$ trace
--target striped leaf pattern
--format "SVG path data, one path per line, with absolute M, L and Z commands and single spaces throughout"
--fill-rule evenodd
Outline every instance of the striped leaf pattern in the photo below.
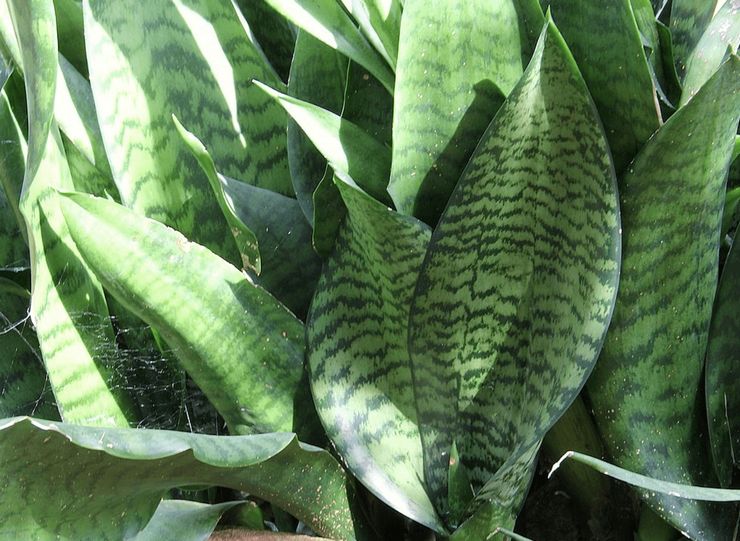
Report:
M 686 73 L 688 60 L 694 51 L 704 32 L 711 21 L 716 3 L 712 0 L 672 0 L 670 12 L 670 29 L 672 37 L 676 68 L 682 81 Z
M 644 51 L 641 37 L 630 0 L 549 0 L 548 4 L 554 19 L 566 40 L 581 71 L 595 103 L 605 130 L 617 173 L 623 171 L 648 139 L 660 127 L 661 117 L 652 76 Z
M 279 85 L 279 80 L 251 41 L 233 3 L 214 0 L 173 1 L 159 0 L 129 4 L 111 0 L 86 0 L 84 4 L 85 28 L 91 81 L 99 122 L 113 175 L 124 204 L 147 216 L 163 221 L 237 265 L 239 260 L 233 239 L 200 168 L 181 139 L 171 118 L 173 114 L 208 145 L 224 173 L 250 183 L 275 190 L 287 195 L 292 194 L 285 150 L 284 113 L 250 84 L 253 78 Z
M 611 456 L 620 467 L 667 481 L 708 486 L 715 483 L 702 426 L 705 415 L 699 397 L 706 344 L 717 277 L 720 221 L 722 216 L 724 186 L 740 112 L 740 59 L 733 56 L 686 106 L 678 110 L 643 148 L 621 181 L 620 201 L 624 231 L 622 273 L 614 316 L 601 357 L 587 386 L 597 424 Z M 730 539 L 731 515 L 694 502 L 680 501 L 667 495 L 646 492 L 641 496 L 663 517 L 695 539 Z
M 706 381 L 705 385 L 710 443 L 716 472 L 722 487 L 730 486 L 734 468 L 740 468 L 740 320 L 740 243 L 735 240 L 726 260 L 717 292 L 710 332 L 706 360 Z
M 408 317 L 414 286 L 430 234 L 429 228 L 415 219 L 398 214 L 374 200 L 350 181 L 334 177 L 349 212 L 340 231 L 334 253 L 326 262 L 309 315 L 307 334 L 312 391 L 321 420 L 330 438 L 353 474 L 378 497 L 405 515 L 440 532 L 445 531 L 424 490 L 421 442 L 419 436 L 412 378 L 407 346 Z
M 144 218 L 113 202 L 80 194 L 63 196 L 60 203 L 70 232 L 84 259 L 93 269 L 107 290 L 136 315 L 160 332 L 189 374 L 224 418 L 232 434 L 293 430 L 294 400 L 303 372 L 304 349 L 302 324 L 267 292 L 251 283 L 240 271 L 205 248 L 189 241 L 179 233 L 158 222 Z
M 522 50 L 523 29 L 513 0 L 494 2 L 483 0 L 452 2 L 445 0 L 409 0 L 405 3 L 401 26 L 397 76 L 394 99 L 393 134 L 393 159 L 389 190 L 397 209 L 401 212 L 417 216 L 431 225 L 435 224 L 467 161 L 488 124 L 521 75 L 528 60 Z
M 513 453 L 534 446 L 576 397 L 596 361 L 611 314 L 617 286 L 620 238 L 615 178 L 605 137 L 584 82 L 558 30 L 551 21 L 546 24 L 531 62 L 523 77 L 489 127 L 464 172 L 435 231 L 418 282 L 410 320 L 410 347 L 425 462 L 425 478 L 437 505 L 442 507 L 447 494 L 445 471 L 451 447 L 454 442 L 477 491 Z

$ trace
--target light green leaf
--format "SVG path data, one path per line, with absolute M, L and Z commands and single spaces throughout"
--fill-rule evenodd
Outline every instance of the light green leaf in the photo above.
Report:
M 169 539 L 180 541 L 207 541 L 215 529 L 224 512 L 243 504 L 243 502 L 229 502 L 212 505 L 188 501 L 168 500 L 163 500 L 158 506 L 147 526 L 134 537 L 131 541 L 161 541 Z
M 83 257 L 109 292 L 131 311 L 161 333 L 189 374 L 222 415 L 233 434 L 293 430 L 293 403 L 303 371 L 303 325 L 268 293 L 253 284 L 237 269 L 205 248 L 189 241 L 179 233 L 158 222 L 145 218 L 113 202 L 79 194 L 62 196 L 60 203 L 71 234 Z
M 57 126 L 52 117 L 58 65 L 53 5 L 50 0 L 13 3 L 13 20 L 19 40 L 29 112 L 29 146 L 20 206 L 26 225 L 31 248 L 32 293 L 31 316 L 36 329 L 47 372 L 62 418 L 66 421 L 89 425 L 126 426 L 134 417 L 132 405 L 123 388 L 118 385 L 110 363 L 116 359 L 116 347 L 101 287 L 83 262 L 70 238 L 54 195 L 56 189 L 72 189 L 72 183 Z M 41 143 L 41 151 L 33 150 Z
M 716 295 L 706 357 L 705 387 L 708 416 L 709 435 L 715 469 L 722 486 L 730 486 L 733 474 L 733 465 L 740 468 L 740 373 L 737 369 L 740 365 L 740 299 L 740 237 L 736 236 L 736 240 L 731 247 L 724 266 Z
M 621 181 L 620 198 L 624 235 L 622 270 L 616 308 L 601 357 L 587 386 L 597 425 L 610 455 L 618 465 L 642 474 L 682 484 L 709 485 L 715 483 L 701 425 L 706 414 L 697 398 L 702 384 L 703 363 L 717 277 L 719 234 L 724 198 L 724 186 L 740 113 L 740 94 L 732 92 L 740 86 L 740 59 L 732 57 L 685 107 L 679 109 L 647 143 Z M 660 494 L 644 493 L 643 498 L 661 516 L 693 538 L 729 539 L 730 518 L 718 510 L 692 502 L 680 502 Z
M 655 88 L 634 13 L 629 0 L 547 0 L 554 19 L 570 48 L 593 98 L 603 124 L 617 173 L 621 173 L 628 165 L 647 140 L 660 127 L 661 119 Z
M 390 150 L 350 121 L 342 118 L 329 111 L 281 93 L 255 80 L 256 85 L 281 105 L 300 126 L 336 172 L 350 177 L 379 202 L 391 203 L 386 189 L 390 172 Z
M 198 164 L 182 141 L 171 119 L 172 113 L 208 145 L 224 173 L 288 195 L 292 192 L 287 165 L 284 112 L 248 83 L 255 77 L 279 86 L 278 80 L 260 52 L 249 39 L 248 28 L 232 3 L 215 0 L 154 0 L 129 4 L 111 0 L 84 0 L 86 45 L 89 52 L 90 78 L 100 126 L 113 176 L 124 204 L 147 216 L 167 223 L 235 264 L 240 261 L 231 233 Z
M 425 460 L 425 478 L 438 509 L 447 495 L 447 460 L 453 440 L 477 492 L 506 462 L 511 470 L 500 475 L 518 477 L 510 472 L 526 472 L 530 461 L 516 462 L 533 448 L 577 396 L 595 362 L 611 316 L 618 279 L 620 241 L 616 183 L 607 143 L 587 88 L 558 30 L 551 20 L 546 24 L 527 70 L 487 130 L 463 174 L 434 233 L 420 274 L 410 318 L 410 347 Z M 494 497 L 504 483 L 492 485 L 484 497 Z M 505 504 L 516 493 L 499 497 Z
M 553 467 L 549 475 L 551 476 L 561 466 L 563 461 L 570 459 L 586 465 L 604 474 L 650 492 L 658 492 L 674 498 L 719 502 L 735 502 L 740 501 L 740 490 L 723 489 L 689 485 L 665 481 L 649 477 L 627 470 L 593 457 L 580 453 L 571 451 L 565 454 Z
M 716 2 L 712 0 L 672 0 L 670 15 L 670 30 L 672 37 L 676 69 L 682 80 L 685 76 L 689 59 L 694 52 L 713 15 Z
M 472 0 L 464 2 L 407 0 L 402 17 L 393 120 L 393 161 L 389 190 L 398 211 L 416 216 L 430 224 L 435 224 L 478 141 L 501 104 L 521 76 L 528 59 L 522 46 L 526 33 L 517 12 L 515 1 Z
M 378 79 L 389 92 L 393 93 L 394 83 L 394 74 L 382 57 L 363 36 L 337 0 L 264 0 L 268 4 L 294 24 L 324 43 L 364 66 Z
M 17 417 L 0 422 L 0 480 L 4 488 L 0 495 L 0 506 L 4 511 L 4 519 L 0 524 L 0 539 L 70 540 L 90 539 L 116 541 L 133 537 L 146 526 L 166 492 L 175 487 L 198 485 L 222 486 L 247 492 L 269 501 L 299 518 L 320 534 L 339 540 L 353 540 L 361 533 L 352 516 L 353 495 L 349 480 L 337 462 L 328 452 L 298 442 L 293 434 L 281 433 L 250 436 L 219 437 L 166 431 L 92 428 Z
M 380 53 L 389 66 L 395 70 L 397 61 L 401 15 L 401 5 L 399 0 L 340 0 L 347 10 L 359 24 L 362 31 L 376 51 Z
M 728 0 L 710 22 L 693 51 L 686 61 L 686 71 L 683 83 L 683 91 L 681 95 L 680 106 L 685 105 L 701 88 L 726 58 L 728 49 L 736 54 L 740 43 L 740 0 Z
M 445 530 L 425 492 L 423 481 L 422 450 L 416 420 L 413 385 L 407 346 L 408 313 L 415 283 L 430 234 L 428 226 L 412 218 L 398 214 L 376 201 L 350 181 L 334 177 L 348 211 L 347 218 L 340 231 L 333 254 L 326 263 L 309 313 L 307 335 L 312 390 L 317 410 L 327 433 L 350 470 L 376 496 L 404 515 L 441 533 Z

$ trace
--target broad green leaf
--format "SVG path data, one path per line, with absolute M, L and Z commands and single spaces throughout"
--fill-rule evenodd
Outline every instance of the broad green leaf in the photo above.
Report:
M 87 60 L 85 48 L 83 24 L 83 16 L 81 3 L 75 0 L 53 0 L 55 11 L 59 51 L 74 67 L 83 77 L 87 78 L 88 74 Z
M 358 23 L 365 36 L 370 42 L 376 51 L 380 53 L 391 68 L 395 70 L 397 61 L 401 15 L 401 5 L 399 0 L 341 0 L 346 9 Z
M 340 116 L 351 121 L 376 140 L 390 148 L 392 144 L 392 129 L 393 99 L 369 73 L 365 68 L 354 62 L 349 62 L 343 109 Z
M 347 218 L 340 231 L 333 254 L 326 263 L 309 313 L 307 335 L 312 391 L 317 410 L 328 435 L 352 473 L 379 498 L 401 513 L 441 533 L 445 530 L 426 493 L 423 483 L 422 449 L 418 430 L 413 381 L 407 346 L 407 324 L 411 297 L 430 234 L 428 226 L 412 218 L 398 214 L 375 200 L 352 183 L 334 177 L 348 211 Z
M 484 540 L 502 541 L 505 537 L 493 534 L 503 527 L 514 528 L 515 516 L 507 509 L 503 509 L 499 506 L 493 503 L 485 504 L 451 535 L 450 541 L 475 541 Z
M 740 0 L 728 0 L 710 22 L 692 53 L 686 61 L 686 71 L 683 83 L 683 91 L 681 95 L 680 105 L 685 105 L 699 90 L 717 69 L 726 58 L 728 47 L 736 54 L 740 43 Z
M 189 374 L 222 415 L 233 434 L 293 430 L 293 400 L 303 372 L 303 325 L 268 293 L 252 284 L 240 271 L 205 248 L 189 241 L 179 233 L 158 222 L 143 217 L 113 202 L 80 194 L 62 196 L 60 203 L 70 232 L 84 259 L 92 268 L 108 292 L 135 314 L 160 332 Z
M 487 130 L 463 174 L 434 233 L 420 274 L 410 318 L 410 347 L 425 460 L 425 477 L 438 508 L 446 495 L 448 453 L 454 440 L 476 492 L 508 461 L 513 472 L 527 470 L 515 462 L 530 451 L 576 397 L 594 364 L 610 319 L 617 286 L 620 242 L 616 184 L 607 143 L 587 88 L 558 30 L 551 20 L 546 24 L 527 70 Z
M 254 34 L 254 36 L 270 63 L 282 80 L 287 82 L 295 45 L 297 31 L 279 14 L 264 2 L 251 0 L 235 0 Z
M 5 278 L 0 278 L 0 418 L 22 415 L 32 415 L 54 419 L 58 418 L 46 377 L 36 338 L 27 312 L 31 293 L 12 281 Z
M 89 54 L 90 78 L 100 126 L 113 176 L 124 204 L 140 213 L 167 223 L 235 264 L 240 261 L 232 236 L 198 164 L 182 141 L 171 119 L 172 113 L 208 145 L 224 173 L 288 195 L 292 192 L 285 148 L 285 113 L 249 83 L 255 77 L 279 86 L 279 82 L 259 50 L 250 41 L 248 28 L 233 3 L 214 0 L 155 0 L 130 4 L 109 0 L 85 0 L 84 5 L 86 43 Z
M 3 90 L 0 94 L 0 153 L 2 157 L 0 164 L 0 269 L 11 269 L 28 267 L 28 248 L 26 244 L 27 234 L 19 206 L 21 186 L 25 168 L 26 143 L 19 126 L 11 110 L 7 96 Z
M 650 68 L 645 55 L 639 29 L 629 0 L 542 0 L 550 6 L 552 15 L 568 44 L 588 86 L 604 126 L 617 173 L 624 170 L 647 140 L 660 127 L 661 117 Z
M 348 60 L 338 52 L 301 29 L 297 37 L 288 86 L 288 94 L 293 97 L 339 115 L 342 111 L 344 100 L 344 92 L 347 78 Z M 326 160 L 295 121 L 291 117 L 288 121 L 288 156 L 292 181 L 297 199 L 307 219 L 313 224 L 313 195 L 326 170 Z M 336 192 L 336 199 L 340 199 Z
M 731 247 L 725 263 L 716 296 L 707 350 L 705 382 L 709 435 L 715 469 L 722 486 L 730 486 L 733 474 L 733 465 L 740 468 L 740 370 L 740 317 L 740 249 L 740 237 L 736 236 L 736 240 Z
M 324 109 L 281 93 L 255 80 L 256 85 L 280 104 L 299 125 L 335 171 L 353 179 L 366 191 L 378 201 L 390 203 L 386 189 L 390 172 L 390 149 L 365 132 L 352 122 Z
M 528 59 L 522 47 L 524 33 L 514 0 L 491 2 L 487 0 L 472 0 L 464 2 L 409 0 L 405 3 L 401 26 L 393 123 L 393 160 L 389 190 L 398 211 L 416 216 L 430 224 L 435 224 L 478 141 L 501 104 L 521 76 Z
M 671 0 L 670 27 L 674 48 L 676 69 L 682 81 L 686 74 L 689 59 L 696 49 L 699 42 L 710 22 L 714 13 L 716 2 L 712 0 Z
M 254 250 L 258 267 L 252 278 L 300 317 L 305 317 L 321 268 L 321 263 L 311 246 L 311 229 L 303 214 L 297 201 L 274 192 L 252 186 L 219 174 L 210 156 L 201 142 L 177 123 L 184 140 L 198 160 L 206 174 L 240 247 L 244 244 L 245 250 Z
M 394 83 L 394 74 L 382 57 L 370 44 L 362 34 L 337 0 L 266 0 L 264 1 L 298 27 L 314 36 L 314 37 L 367 68 L 383 85 L 389 92 L 393 93 Z
M 249 436 L 219 437 L 166 431 L 92 428 L 17 417 L 0 422 L 0 479 L 4 488 L 0 495 L 4 518 L 0 525 L 0 539 L 70 540 L 90 539 L 116 541 L 133 537 L 146 526 L 166 492 L 175 487 L 199 485 L 216 485 L 244 491 L 269 501 L 295 515 L 320 534 L 339 540 L 353 540 L 357 534 L 350 509 L 353 503 L 352 489 L 343 470 L 328 452 L 298 442 L 293 434 L 281 433 Z
M 197 137 L 185 129 L 174 114 L 173 121 L 182 139 L 198 162 L 206 176 L 221 210 L 230 227 L 242 260 L 242 268 L 254 270 L 258 275 L 261 269 L 260 254 L 257 239 L 252 231 L 236 216 L 233 203 L 224 193 L 213 160 L 203 144 Z
M 62 417 L 65 421 L 91 425 L 126 426 L 133 417 L 133 407 L 123 388 L 116 385 L 117 380 L 110 366 L 116 357 L 116 347 L 101 286 L 83 262 L 70 238 L 54 195 L 55 189 L 72 189 L 72 183 L 58 129 L 53 117 L 53 110 L 58 64 L 53 6 L 50 0 L 11 3 L 14 24 L 20 50 L 28 100 L 29 145 L 20 205 L 26 225 L 31 248 L 32 293 L 31 316 L 36 329 L 47 372 Z
M 733 490 L 689 485 L 660 480 L 629 471 L 599 459 L 577 452 L 568 452 L 554 465 L 549 475 L 553 475 L 565 460 L 572 460 L 586 465 L 606 475 L 653 493 L 657 492 L 674 498 L 719 502 L 740 502 L 740 490 Z M 707 539 L 720 539 L 712 536 Z
M 648 476 L 685 484 L 708 485 L 715 483 L 702 426 L 706 414 L 697 398 L 701 388 L 703 364 L 717 276 L 720 222 L 724 200 L 724 185 L 740 114 L 740 94 L 733 92 L 740 83 L 740 59 L 732 57 L 688 104 L 677 111 L 646 144 L 621 181 L 620 198 L 624 234 L 622 268 L 616 309 L 601 357 L 587 386 L 595 418 L 609 454 L 618 465 Z M 710 508 L 693 502 L 679 502 L 659 494 L 646 493 L 642 496 L 657 513 L 693 538 L 728 539 L 729 518 Z
M 233 508 L 243 504 L 243 502 L 229 502 L 212 505 L 188 501 L 172 500 L 163 500 L 158 506 L 147 526 L 134 537 L 131 541 L 161 541 L 169 539 L 180 541 L 207 541 L 215 529 L 222 515 Z

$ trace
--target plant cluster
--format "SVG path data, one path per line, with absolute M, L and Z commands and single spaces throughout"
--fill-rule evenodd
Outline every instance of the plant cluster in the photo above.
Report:
M 737 133 L 740 116 L 740 0 L 0 0 L 0 420 L 0 540 L 207 540 L 219 523 L 241 535 L 267 528 L 340 540 L 626 539 L 731 541 L 738 533 L 740 426 L 740 251 L 733 242 L 740 214 L 740 168 Z M 560 489 L 574 498 L 569 507 L 557 502 Z

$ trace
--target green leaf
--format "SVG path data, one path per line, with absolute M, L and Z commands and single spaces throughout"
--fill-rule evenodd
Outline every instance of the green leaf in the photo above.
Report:
M 671 0 L 670 29 L 673 40 L 676 68 L 682 81 L 686 74 L 689 59 L 696 49 L 699 42 L 713 16 L 716 2 L 705 0 Z
M 397 61 L 401 15 L 401 5 L 399 0 L 341 0 L 343 5 L 358 23 L 363 33 L 373 46 L 383 57 L 389 66 L 395 70 Z
M 680 105 L 685 105 L 701 88 L 726 58 L 729 47 L 736 54 L 740 43 L 740 0 L 728 0 L 720 9 L 708 25 L 691 55 L 686 59 L 686 71 L 683 83 L 683 91 L 681 95 Z
M 610 456 L 619 466 L 657 478 L 687 484 L 707 485 L 715 482 L 706 448 L 706 437 L 701 427 L 706 414 L 697 398 L 701 388 L 703 364 L 717 276 L 720 225 L 724 200 L 724 186 L 740 112 L 740 94 L 733 93 L 740 83 L 740 59 L 733 56 L 686 106 L 678 110 L 647 143 L 621 181 L 620 198 L 624 232 L 622 268 L 617 305 L 602 355 L 587 386 L 596 422 Z M 657 513 L 693 538 L 729 539 L 729 517 L 722 518 L 718 511 L 692 502 L 679 502 L 658 494 L 642 494 Z
M 288 86 L 288 95 L 340 115 L 343 107 L 348 61 L 342 55 L 310 34 L 301 30 L 297 37 Z M 291 117 L 288 122 L 288 156 L 292 181 L 297 199 L 307 219 L 313 224 L 313 195 L 326 170 L 326 160 L 295 121 Z M 338 193 L 335 198 L 340 199 Z
M 603 124 L 617 173 L 624 170 L 647 140 L 660 126 L 661 118 L 652 77 L 633 10 L 629 0 L 548 0 L 554 19 L 570 48 L 593 98 Z
M 124 204 L 147 216 L 167 223 L 235 264 L 240 261 L 231 233 L 196 161 L 183 143 L 171 119 L 172 113 L 208 145 L 224 173 L 288 195 L 292 192 L 287 165 L 284 112 L 249 84 L 253 77 L 280 85 L 261 52 L 253 45 L 233 3 L 214 0 L 199 0 L 185 4 L 168 0 L 155 0 L 128 5 L 114 0 L 85 0 L 84 5 L 86 43 L 90 56 L 90 78 L 101 130 L 114 178 Z
M 88 74 L 88 69 L 84 38 L 82 5 L 77 0 L 53 0 L 56 20 L 59 52 L 66 58 L 83 77 L 87 78 Z
M 5 278 L 0 279 L 0 417 L 7 417 L 19 415 L 36 415 L 54 419 L 58 418 L 46 377 L 35 334 L 28 316 L 29 292 L 14 282 Z
M 558 30 L 550 20 L 546 25 L 527 70 L 487 130 L 461 178 L 434 233 L 420 274 L 410 318 L 410 347 L 425 460 L 425 478 L 438 509 L 446 497 L 448 449 L 454 440 L 476 492 L 508 461 L 513 472 L 527 472 L 528 460 L 514 467 L 516 461 L 530 451 L 576 397 L 596 361 L 611 314 L 617 287 L 620 242 L 616 184 L 607 143 L 587 88 Z
M 32 293 L 31 316 L 36 329 L 47 372 L 62 417 L 65 421 L 91 425 L 126 426 L 133 417 L 133 407 L 124 390 L 118 385 L 110 364 L 116 357 L 116 347 L 101 286 L 81 260 L 70 238 L 55 198 L 55 189 L 72 189 L 72 184 L 57 126 L 52 117 L 58 65 L 53 5 L 50 0 L 12 3 L 13 22 L 18 36 L 28 101 L 29 125 L 29 146 L 20 205 L 26 224 L 31 247 Z
M 390 150 L 350 121 L 340 117 L 329 111 L 281 93 L 255 80 L 256 85 L 280 104 L 299 125 L 336 172 L 350 177 L 379 202 L 391 203 L 386 189 L 390 172 Z
M 504 538 L 493 534 L 504 526 L 510 528 L 514 528 L 515 517 L 509 509 L 505 509 L 494 503 L 487 503 L 482 506 L 459 528 L 451 536 L 450 541 L 473 541 L 488 540 L 500 541 Z
M 158 506 L 147 526 L 134 537 L 132 541 L 160 541 L 170 539 L 176 539 L 180 541 L 207 541 L 215 529 L 223 514 L 237 506 L 243 505 L 243 502 L 229 502 L 212 505 L 188 501 L 170 500 L 163 500 Z
M 202 246 L 190 242 L 178 232 L 109 201 L 79 194 L 62 196 L 60 203 L 71 234 L 82 255 L 109 292 L 131 311 L 161 333 L 189 374 L 222 415 L 233 434 L 292 430 L 294 399 L 303 371 L 303 325 L 268 293 L 253 284 L 237 269 Z
M 733 464 L 740 468 L 740 372 L 738 372 L 738 352 L 740 352 L 740 305 L 740 237 L 736 237 L 737 241 L 733 243 L 726 260 L 715 299 L 714 312 L 711 324 L 706 359 L 706 381 L 705 385 L 708 416 L 709 436 L 715 468 L 722 487 L 730 486 L 733 473 Z
M 314 248 L 319 255 L 324 258 L 328 257 L 332 252 L 339 229 L 344 219 L 347 210 L 334 182 L 334 171 L 327 166 L 323 177 L 319 183 L 313 195 L 314 210 L 313 221 L 314 225 L 313 230 L 312 241 Z
M 172 488 L 192 485 L 223 486 L 247 492 L 269 501 L 296 516 L 320 534 L 337 539 L 353 540 L 356 532 L 350 508 L 353 501 L 351 485 L 341 467 L 328 452 L 298 442 L 293 434 L 283 433 L 234 437 L 198 435 L 166 431 L 90 428 L 25 418 L 13 418 L 0 422 L 0 479 L 4 488 L 0 495 L 0 505 L 4 511 L 4 519 L 0 524 L 0 537 L 4 539 L 92 539 L 110 541 L 133 537 L 146 526 L 166 492 Z
M 394 86 L 394 75 L 388 65 L 360 32 L 338 1 L 334 0 L 265 0 L 265 2 L 301 29 L 309 33 L 319 40 L 367 68 L 382 84 L 392 94 Z
M 581 453 L 571 451 L 565 454 L 553 467 L 549 475 L 551 476 L 561 465 L 563 461 L 570 459 L 586 465 L 604 474 L 647 491 L 661 493 L 674 498 L 719 502 L 735 502 L 740 501 L 740 490 L 723 489 L 689 485 L 665 481 L 649 477 L 624 469 L 601 460 Z
M 0 162 L 0 226 L 0 269 L 7 269 L 28 268 L 28 248 L 26 244 L 27 234 L 25 228 L 25 224 L 21 215 L 19 205 L 21 186 L 25 168 L 26 143 L 19 126 L 11 110 L 7 96 L 3 90 L 0 94 L 0 147 L 2 158 Z
M 528 58 L 522 47 L 524 31 L 514 0 L 491 2 L 487 0 L 474 0 L 463 2 L 407 0 L 402 18 L 393 119 L 393 160 L 389 191 L 398 210 L 406 214 L 413 214 L 431 225 L 435 224 L 476 145 L 492 118 L 522 74 Z
M 347 218 L 340 231 L 333 255 L 327 260 L 309 313 L 307 335 L 312 390 L 317 410 L 328 435 L 352 473 L 379 498 L 404 515 L 441 533 L 445 530 L 425 492 L 423 481 L 422 450 L 416 420 L 413 385 L 407 346 L 407 324 L 411 297 L 430 234 L 428 226 L 412 218 L 395 213 L 347 180 L 334 177 L 348 211 Z

